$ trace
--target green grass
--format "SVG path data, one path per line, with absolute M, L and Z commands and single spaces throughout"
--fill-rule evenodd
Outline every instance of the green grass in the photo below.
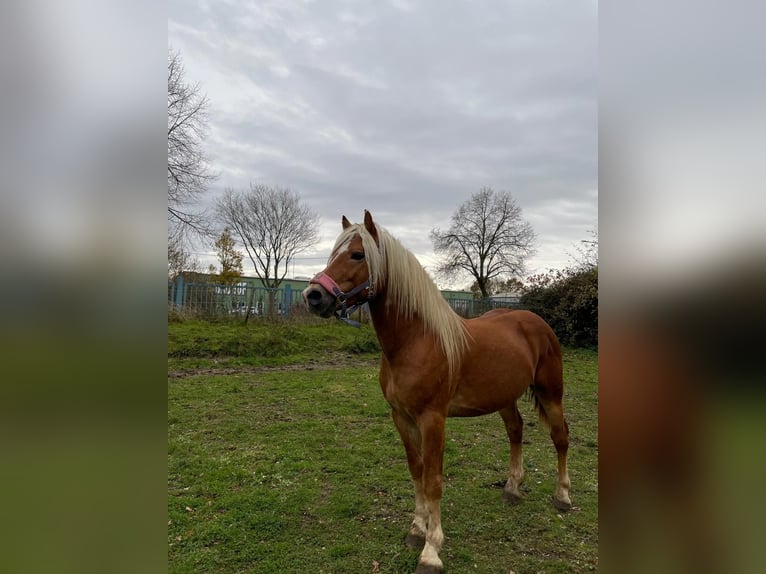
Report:
M 187 321 L 180 323 L 170 323 L 168 341 L 169 370 L 218 366 L 274 366 L 312 362 L 326 362 L 328 358 L 334 360 L 341 356 L 355 356 L 377 357 L 380 349 L 373 330 L 368 324 L 357 330 L 337 321 L 328 321 L 321 324 L 307 324 L 303 325 L 254 321 L 245 326 L 242 322 L 230 322 L 210 323 L 202 321 Z
M 369 332 L 335 324 L 283 327 L 192 324 L 169 325 L 169 369 L 176 373 L 168 382 L 169 572 L 348 573 L 372 572 L 376 561 L 381 573 L 412 573 L 419 555 L 401 544 L 412 517 L 414 500 L 404 452 L 377 382 L 377 367 L 370 361 Z M 448 572 L 588 572 L 597 568 L 597 357 L 593 351 L 565 350 L 566 385 L 565 406 L 571 430 L 569 464 L 574 510 L 561 515 L 550 504 L 556 477 L 555 449 L 528 402 L 520 405 L 525 421 L 525 501 L 516 507 L 502 504 L 498 483 L 507 478 L 508 446 L 500 416 L 448 420 L 442 511 L 446 540 L 441 555 Z M 280 355 L 262 341 L 279 339 L 289 353 Z M 340 351 L 344 360 L 327 363 L 325 357 L 337 357 Z M 220 374 L 212 367 L 223 364 L 229 370 Z

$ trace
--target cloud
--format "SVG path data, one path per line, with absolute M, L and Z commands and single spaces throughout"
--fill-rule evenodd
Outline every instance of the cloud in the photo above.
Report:
M 211 134 L 206 148 L 221 176 L 206 200 L 211 201 L 225 186 L 245 187 L 253 180 L 294 188 L 322 215 L 322 234 L 334 238 L 341 213 L 357 221 L 365 208 L 372 210 L 382 224 L 396 233 L 397 228 L 424 261 L 432 256 L 428 233 L 433 225 L 446 225 L 457 206 L 484 185 L 513 193 L 542 238 L 535 266 L 565 266 L 572 246 L 597 224 L 597 160 L 596 9 L 592 2 L 524 3 L 445 4 L 438 2 L 389 2 L 358 4 L 339 1 L 315 3 L 271 2 L 217 4 L 208 10 L 170 2 L 169 43 L 182 52 L 189 77 L 200 82 L 211 101 Z

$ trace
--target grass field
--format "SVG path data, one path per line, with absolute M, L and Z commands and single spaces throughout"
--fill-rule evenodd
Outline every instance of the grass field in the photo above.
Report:
M 346 573 L 412 573 L 419 555 L 401 544 L 411 521 L 414 500 L 404 452 L 377 382 L 377 343 L 369 327 L 358 330 L 333 322 L 310 326 L 209 324 L 190 322 L 169 324 L 168 365 L 168 404 L 169 572 Z M 573 510 L 559 514 L 550 503 L 556 476 L 555 449 L 528 401 L 519 406 L 525 421 L 525 501 L 510 507 L 501 501 L 501 486 L 507 477 L 508 443 L 499 415 L 448 421 L 442 511 L 446 540 L 441 555 L 448 572 L 507 573 L 589 572 L 598 569 L 597 459 L 597 355 L 592 351 L 566 349 L 565 354 L 565 407 L 570 427 L 570 470 Z

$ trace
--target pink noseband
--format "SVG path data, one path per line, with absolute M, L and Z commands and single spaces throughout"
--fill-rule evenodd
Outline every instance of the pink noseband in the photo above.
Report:
M 335 296 L 342 304 L 350 298 L 358 294 L 363 290 L 368 289 L 368 296 L 364 299 L 366 300 L 372 297 L 372 291 L 369 280 L 355 287 L 348 293 L 343 292 L 334 280 L 330 276 L 323 272 L 320 272 L 310 280 L 309 284 L 319 284 L 327 291 Z
M 329 293 L 331 293 L 337 297 L 343 295 L 343 291 L 339 287 L 335 281 L 328 275 L 323 272 L 321 272 L 316 275 L 310 280 L 310 284 L 314 283 L 320 285 Z

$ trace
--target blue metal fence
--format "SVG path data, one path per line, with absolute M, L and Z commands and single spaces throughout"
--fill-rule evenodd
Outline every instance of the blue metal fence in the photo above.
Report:
M 254 286 L 245 282 L 234 285 L 227 285 L 204 282 L 191 282 L 180 276 L 173 281 L 168 281 L 168 302 L 170 306 L 204 315 L 218 316 L 225 315 L 241 315 L 262 316 L 289 315 L 304 313 L 304 308 L 300 291 L 293 289 L 290 283 L 275 289 Z
M 245 315 L 249 312 L 250 316 L 291 316 L 307 314 L 300 290 L 287 283 L 276 289 L 260 287 L 244 281 L 235 285 L 225 285 L 208 282 L 192 282 L 181 276 L 168 283 L 168 304 L 176 309 L 189 311 L 206 316 Z M 519 302 L 502 301 L 487 299 L 470 299 L 449 297 L 445 292 L 445 298 L 452 308 L 460 315 L 467 318 L 476 317 L 492 309 L 501 307 L 520 308 Z

